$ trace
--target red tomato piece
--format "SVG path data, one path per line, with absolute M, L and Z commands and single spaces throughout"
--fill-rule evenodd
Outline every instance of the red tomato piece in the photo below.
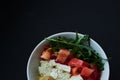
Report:
M 50 48 L 50 45 L 47 45 L 44 47 L 44 51 Z
M 51 53 L 51 59 L 56 59 L 57 55 L 58 54 L 53 53 L 52 55 Z
M 56 61 L 60 63 L 64 63 L 67 59 L 70 54 L 70 51 L 66 49 L 60 49 L 57 56 Z
M 90 77 L 86 80 L 97 80 L 95 79 Z
M 74 58 L 70 60 L 68 64 L 69 66 L 74 67 L 81 67 L 82 68 L 86 66 L 87 68 L 89 65 L 90 64 L 82 60 L 75 58 Z
M 101 73 L 102 72 L 98 70 L 97 65 L 93 64 L 92 63 L 91 68 L 95 70 L 94 71 L 91 76 L 91 78 L 93 78 L 95 80 L 100 80 Z
M 71 70 L 71 74 L 74 75 L 78 75 L 79 73 L 79 68 L 77 67 L 73 67 Z
M 87 67 L 84 67 L 81 72 L 80 75 L 84 78 L 89 78 L 90 76 L 94 71 L 94 69 L 91 69 Z
M 68 65 L 68 62 L 72 59 L 74 58 L 74 54 L 70 54 L 66 60 L 64 64 Z
M 42 55 L 40 57 L 45 60 L 50 60 L 51 54 L 48 50 L 44 51 L 43 51 Z

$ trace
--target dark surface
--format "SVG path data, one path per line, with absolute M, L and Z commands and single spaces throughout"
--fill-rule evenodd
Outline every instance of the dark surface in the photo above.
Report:
M 69 31 L 76 31 L 80 33 L 87 34 L 88 34 L 95 40 L 100 44 L 105 51 L 108 57 L 112 57 L 113 58 L 109 61 L 110 63 L 110 80 L 119 80 L 120 64 L 119 60 L 120 58 L 120 46 L 119 48 L 120 42 L 120 3 L 116 1 L 110 1 L 112 0 L 94 2 L 90 0 L 88 1 L 50 1 L 52 0 L 46 1 L 47 0 L 42 1 L 38 0 L 38 1 L 25 0 L 22 0 L 18 1 L 10 1 L 4 5 L 2 7 L 1 14 L 2 12 L 1 19 L 2 19 L 1 23 L 3 23 L 3 24 L 0 30 L 1 30 L 1 52 L 1 71 L 0 71 L 3 75 L 1 80 L 27 80 L 26 72 L 27 62 L 30 55 L 35 46 L 42 40 L 46 37 L 55 33 Z

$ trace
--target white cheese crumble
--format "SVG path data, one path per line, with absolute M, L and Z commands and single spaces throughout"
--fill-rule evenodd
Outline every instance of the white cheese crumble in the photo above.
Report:
M 77 76 L 73 76 L 68 80 L 83 80 L 81 76 L 79 75 L 75 75 Z
M 81 76 L 72 76 L 70 79 L 71 74 L 70 73 L 71 67 L 66 65 L 60 64 L 55 62 L 55 60 L 46 61 L 42 61 L 41 59 L 40 63 L 40 67 L 39 65 L 38 69 L 40 76 L 50 76 L 54 78 L 56 80 L 83 80 Z
M 51 76 L 55 79 L 57 79 L 58 76 L 57 72 L 58 74 L 58 70 L 56 69 L 52 69 L 51 74 L 50 72 L 50 76 Z
M 68 72 L 70 72 L 71 69 L 70 66 L 68 66 L 57 63 L 57 67 L 56 65 L 57 69 L 58 69 Z

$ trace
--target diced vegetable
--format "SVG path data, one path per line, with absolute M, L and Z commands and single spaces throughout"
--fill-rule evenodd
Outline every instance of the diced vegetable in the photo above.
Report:
M 56 61 L 60 63 L 64 63 L 67 59 L 70 54 L 70 51 L 66 49 L 60 49 L 58 53 L 58 55 L 56 59 Z
M 74 75 L 78 75 L 79 73 L 79 68 L 77 67 L 73 67 L 71 70 L 71 74 Z
M 75 58 L 74 58 L 70 60 L 68 64 L 69 66 L 74 67 L 81 67 L 82 68 L 86 66 L 87 67 L 90 65 L 86 62 L 82 60 Z
M 39 80 L 55 80 L 50 76 L 42 76 L 44 77 L 39 77 Z
M 97 80 L 95 79 L 90 77 L 86 80 Z
M 57 55 L 58 54 L 51 54 L 51 59 L 56 59 Z
M 48 50 L 43 51 L 42 55 L 40 57 L 45 60 L 50 60 L 51 54 L 50 49 L 46 49 Z
M 89 78 L 90 76 L 94 71 L 94 70 L 87 67 L 84 67 L 81 72 L 80 75 L 85 78 Z
M 100 80 L 101 71 L 98 69 L 97 65 L 93 64 L 92 63 L 91 68 L 95 70 L 94 71 L 91 76 L 94 80 Z

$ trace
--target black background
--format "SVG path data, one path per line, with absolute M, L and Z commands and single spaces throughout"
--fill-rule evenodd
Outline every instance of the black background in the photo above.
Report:
M 110 65 L 110 80 L 119 80 L 119 75 L 120 64 L 119 60 L 120 56 L 120 46 L 119 48 L 120 42 L 120 3 L 117 1 L 107 0 L 109 1 L 95 1 L 87 0 L 89 1 L 84 0 L 80 0 L 76 1 L 72 0 L 65 1 L 57 0 L 55 1 L 51 0 L 45 1 L 47 0 L 36 0 L 38 1 L 32 0 L 27 0 L 13 1 L 9 0 L 11 1 L 5 1 L 0 4 L 4 4 L 1 7 L 1 23 L 2 23 L 0 31 L 1 31 L 1 36 L 0 40 L 1 53 L 0 51 L 1 57 L 1 68 L 0 72 L 3 75 L 1 80 L 27 80 L 26 72 L 27 62 L 30 55 L 35 46 L 42 40 L 46 37 L 55 33 L 61 32 L 72 31 L 76 31 L 83 34 L 88 34 L 95 40 L 100 44 L 105 51 L 108 57 L 112 57 L 113 58 L 109 61 Z

